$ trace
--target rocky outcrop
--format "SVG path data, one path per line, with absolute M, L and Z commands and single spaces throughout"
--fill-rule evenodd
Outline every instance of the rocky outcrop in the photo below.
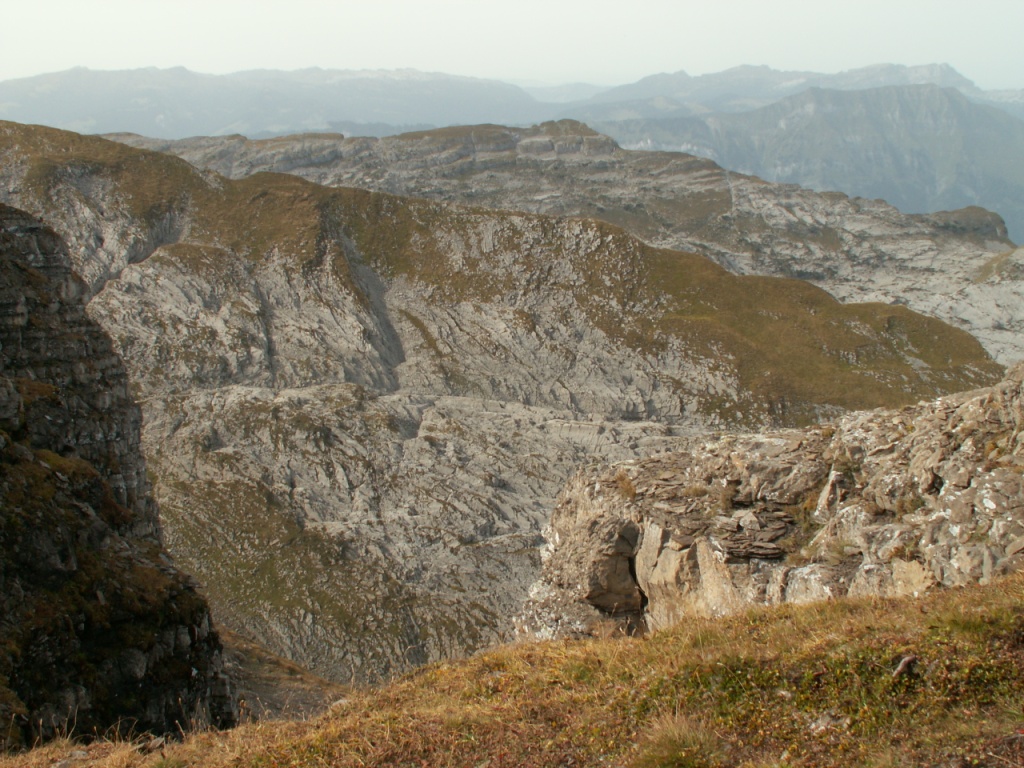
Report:
M 579 473 L 564 490 L 551 520 L 550 551 L 521 625 L 528 631 L 550 634 L 591 632 L 603 616 L 657 630 L 696 615 L 723 615 L 749 606 L 860 596 L 916 595 L 933 588 L 982 583 L 1024 567 L 1024 500 L 1021 477 L 1024 466 L 1024 366 L 1019 366 L 999 385 L 901 409 L 852 413 L 831 426 L 767 433 L 690 439 L 684 449 Z
M 421 663 L 466 653 L 511 636 L 514 617 L 538 575 L 541 533 L 556 495 L 578 465 L 644 456 L 699 428 L 801 424 L 851 408 L 901 404 L 995 381 L 1002 371 L 967 334 L 898 306 L 843 306 L 820 290 L 795 280 L 737 277 L 700 256 L 651 248 L 608 223 L 464 207 L 350 189 L 329 189 L 286 174 L 257 174 L 232 182 L 170 156 L 42 128 L 0 124 L 0 193 L 31 207 L 68 232 L 73 256 L 93 292 L 88 311 L 114 337 L 146 416 L 143 443 L 170 550 L 178 563 L 209 585 L 215 614 L 231 628 L 338 681 L 374 680 Z M 607 140 L 571 131 L 538 137 L 540 155 L 601 151 Z M 481 151 L 504 151 L 499 136 L 474 138 Z
M 86 285 L 72 273 L 66 248 L 53 231 L 28 215 L 0 204 L 0 568 L 0 718 L 5 724 L 0 744 L 13 745 L 68 732 L 85 735 L 129 728 L 169 731 L 198 722 L 225 725 L 234 719 L 228 680 L 221 673 L 221 647 L 205 602 L 191 579 L 174 568 L 162 550 L 157 512 L 151 497 L 140 445 L 141 412 L 128 393 L 128 375 L 108 336 L 85 313 Z
M 908 216 L 885 202 L 771 183 L 727 170 L 707 160 L 680 153 L 628 151 L 579 123 L 563 121 L 527 128 L 479 126 L 438 130 L 377 139 L 308 134 L 253 142 L 239 136 L 188 139 L 170 142 L 121 135 L 119 140 L 180 155 L 192 163 L 238 179 L 260 171 L 288 172 L 326 185 L 358 187 L 502 209 L 599 218 L 621 226 L 652 245 L 703 254 L 736 273 L 795 277 L 811 281 L 842 301 L 900 303 L 950 323 L 975 335 L 996 359 L 1007 365 L 1024 358 L 1024 253 L 1008 239 L 1003 220 L 977 207 L 944 214 Z
M 0 295 L 0 350 L 3 375 L 18 385 L 9 394 L 19 400 L 21 411 L 9 410 L 18 420 L 28 445 L 41 446 L 63 455 L 74 455 L 100 469 L 115 495 L 115 502 L 134 511 L 133 527 L 122 532 L 156 542 L 159 538 L 159 526 L 139 448 L 141 411 L 128 392 L 128 375 L 107 334 L 86 315 L 87 289 L 73 272 L 67 249 L 54 231 L 27 214 L 4 206 L 2 212 L 2 242 L 5 275 Z

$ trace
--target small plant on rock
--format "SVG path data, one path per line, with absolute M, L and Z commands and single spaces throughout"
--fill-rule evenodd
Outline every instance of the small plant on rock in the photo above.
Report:
M 625 500 L 630 501 L 634 499 L 637 493 L 635 485 L 629 475 L 625 470 L 620 468 L 615 477 L 616 485 L 620 493 Z

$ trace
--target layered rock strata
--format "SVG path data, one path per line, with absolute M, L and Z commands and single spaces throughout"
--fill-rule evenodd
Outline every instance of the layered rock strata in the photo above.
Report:
M 1024 567 L 1024 392 L 1024 366 L 1019 366 L 999 385 L 902 408 L 849 414 L 832 426 L 754 434 L 692 438 L 682 448 L 646 459 L 580 472 L 566 487 L 552 516 L 549 553 L 521 626 L 532 632 L 567 634 L 591 632 L 609 617 L 631 627 L 663 628 L 695 615 L 722 615 L 750 606 L 862 596 L 916 595 L 934 588 L 981 583 Z
M 843 301 L 873 301 L 902 304 L 960 327 L 979 338 L 993 356 L 1007 365 L 1024 358 L 1024 253 L 1009 240 L 1001 217 L 977 207 L 925 215 L 904 215 L 886 202 L 772 183 L 726 170 L 710 161 L 682 153 L 627 151 L 578 122 L 562 121 L 529 128 L 482 126 L 441 129 L 378 139 L 327 135 L 305 135 L 255 141 L 233 136 L 164 141 L 126 135 L 115 137 L 130 144 L 174 153 L 197 165 L 237 179 L 262 171 L 288 172 L 330 186 L 352 186 L 454 202 L 559 215 L 580 215 L 609 220 L 656 246 L 701 253 L 736 273 L 788 276 L 809 280 Z
M 25 213 L 0 204 L 0 542 L 0 719 L 5 723 L 0 742 L 9 746 L 72 731 L 79 736 L 121 729 L 172 731 L 199 723 L 229 725 L 234 716 L 229 684 L 221 671 L 221 647 L 206 604 L 191 579 L 175 569 L 162 549 L 157 509 L 151 497 L 140 445 L 141 412 L 128 393 L 128 375 L 108 336 L 85 313 L 86 285 L 72 273 L 66 247 L 52 230 Z

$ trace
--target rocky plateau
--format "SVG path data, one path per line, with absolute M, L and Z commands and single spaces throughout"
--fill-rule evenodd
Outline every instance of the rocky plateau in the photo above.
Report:
M 603 219 L 624 228 L 651 245 L 703 254 L 735 273 L 797 277 L 812 282 L 844 302 L 900 303 L 969 331 L 1004 365 L 1024 358 L 1024 252 L 1008 239 L 1005 224 L 997 215 L 976 207 L 930 214 L 904 215 L 886 202 L 769 183 L 683 153 L 622 150 L 612 139 L 571 120 L 527 128 L 508 128 L 490 125 L 443 129 L 375 139 L 326 134 L 293 136 L 254 141 L 236 135 L 167 141 L 122 134 L 112 137 L 135 146 L 175 153 L 200 167 L 237 179 L 262 171 L 288 172 L 328 186 L 350 186 L 493 208 Z

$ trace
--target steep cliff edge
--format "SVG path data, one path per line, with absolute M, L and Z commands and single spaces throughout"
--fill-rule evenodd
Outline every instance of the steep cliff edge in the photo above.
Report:
M 801 281 L 733 275 L 701 256 L 652 248 L 609 223 L 471 208 L 350 189 L 330 189 L 285 174 L 257 173 L 234 182 L 166 155 L 60 131 L 0 123 L 0 196 L 19 201 L 67 233 L 73 258 L 91 288 L 90 315 L 109 331 L 125 360 L 146 417 L 143 442 L 171 554 L 208 586 L 215 613 L 227 626 L 338 681 L 367 680 L 505 640 L 540 566 L 541 531 L 558 492 L 579 464 L 642 457 L 700 428 L 801 424 L 848 409 L 901 404 L 995 381 L 1002 370 L 968 334 L 897 305 L 844 305 Z
M 1024 507 L 1021 472 L 1024 467 L 1024 366 L 1018 366 L 998 385 L 904 408 L 849 414 L 833 427 L 692 439 L 681 450 L 578 474 L 567 486 L 552 517 L 549 556 L 523 623 L 531 632 L 582 633 L 602 616 L 658 629 L 695 615 L 725 615 L 748 606 L 869 595 L 916 595 L 936 587 L 981 583 L 1024 568 Z
M 169 731 L 196 721 L 223 725 L 233 721 L 233 705 L 222 667 L 220 641 L 211 627 L 208 607 L 189 578 L 174 568 L 162 549 L 156 508 L 151 497 L 140 446 L 141 412 L 128 393 L 128 375 L 108 336 L 85 313 L 85 285 L 72 272 L 66 248 L 53 231 L 25 213 L 0 204 L 0 548 L 0 719 L 4 724 L 0 745 L 15 745 L 69 730 L 81 734 L 131 728 Z
M 584 125 L 566 120 L 523 129 L 489 125 L 442 129 L 379 139 L 308 134 L 252 142 L 240 136 L 197 138 L 171 142 L 124 135 L 116 137 L 130 144 L 174 153 L 197 165 L 237 179 L 261 171 L 283 171 L 331 186 L 351 186 L 496 208 L 593 217 L 619 225 L 652 245 L 704 254 L 735 273 L 797 277 L 811 281 L 841 300 L 900 303 L 969 331 L 1004 365 L 1024 359 L 1024 254 L 1009 239 L 1001 217 L 977 207 L 927 215 L 905 215 L 884 201 L 771 183 L 727 170 L 709 160 L 675 152 L 628 151 Z

